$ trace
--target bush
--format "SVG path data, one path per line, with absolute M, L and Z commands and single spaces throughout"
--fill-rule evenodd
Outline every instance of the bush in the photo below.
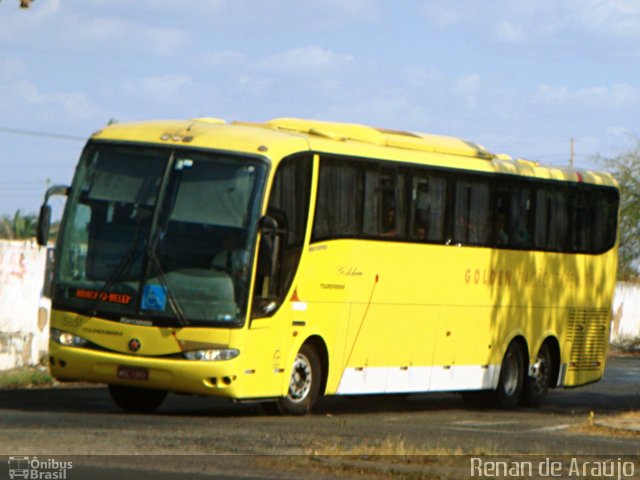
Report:
M 613 341 L 611 343 L 614 348 L 622 352 L 627 353 L 640 353 L 640 336 L 636 336 L 628 334 L 624 334 L 619 336 Z

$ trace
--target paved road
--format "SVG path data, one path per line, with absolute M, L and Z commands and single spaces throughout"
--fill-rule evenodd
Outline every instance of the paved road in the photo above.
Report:
M 506 453 L 527 453 L 564 455 L 640 455 L 640 435 L 612 435 L 588 427 L 589 419 L 640 409 L 640 358 L 615 358 L 610 360 L 604 379 L 599 383 L 578 389 L 552 391 L 543 408 L 502 411 L 465 408 L 457 395 L 428 395 L 403 398 L 367 397 L 354 399 L 336 398 L 322 399 L 313 414 L 299 418 L 266 416 L 259 406 L 229 403 L 215 399 L 172 395 L 155 415 L 126 415 L 111 404 L 106 388 L 87 386 L 68 388 L 9 390 L 0 391 L 0 454 L 37 456 L 153 454 L 157 457 L 76 457 L 75 478 L 113 478 L 111 468 L 119 468 L 118 478 L 135 478 L 139 470 L 162 470 L 170 478 L 173 471 L 197 479 L 213 473 L 216 478 L 239 478 L 306 478 L 296 470 L 294 457 L 263 457 L 259 455 L 314 453 L 409 452 L 485 454 Z M 210 457 L 167 457 L 168 454 L 197 455 L 222 453 L 234 456 Z M 310 474 L 309 478 L 322 478 L 322 472 Z

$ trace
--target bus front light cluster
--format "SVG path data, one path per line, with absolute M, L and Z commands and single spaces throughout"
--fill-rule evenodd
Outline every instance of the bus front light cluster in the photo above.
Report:
M 197 350 L 186 352 L 184 352 L 184 356 L 189 360 L 208 361 L 219 361 L 230 360 L 237 357 L 240 353 L 238 349 L 205 349 L 201 350 Z
M 51 328 L 50 333 L 50 339 L 64 346 L 83 347 L 89 343 L 87 339 L 55 328 Z

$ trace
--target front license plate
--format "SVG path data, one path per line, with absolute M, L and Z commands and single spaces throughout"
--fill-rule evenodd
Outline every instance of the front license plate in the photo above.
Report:
M 123 365 L 117 367 L 117 374 L 120 379 L 130 380 L 145 381 L 149 379 L 149 373 L 147 368 L 140 367 L 122 366 Z

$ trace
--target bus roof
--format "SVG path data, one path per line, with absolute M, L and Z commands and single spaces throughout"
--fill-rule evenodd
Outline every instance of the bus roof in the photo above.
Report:
M 228 123 L 218 118 L 197 118 L 188 120 L 164 121 L 151 121 L 132 123 L 112 124 L 93 134 L 92 139 L 147 143 L 170 144 L 258 154 L 268 156 L 275 161 L 293 153 L 303 151 L 314 151 L 377 158 L 451 168 L 510 174 L 540 178 L 608 185 L 617 185 L 610 174 L 569 167 L 544 166 L 535 161 L 522 159 L 514 159 L 508 155 L 492 153 L 482 145 L 454 137 L 378 128 L 364 125 L 289 118 L 277 118 L 264 123 L 234 122 Z

